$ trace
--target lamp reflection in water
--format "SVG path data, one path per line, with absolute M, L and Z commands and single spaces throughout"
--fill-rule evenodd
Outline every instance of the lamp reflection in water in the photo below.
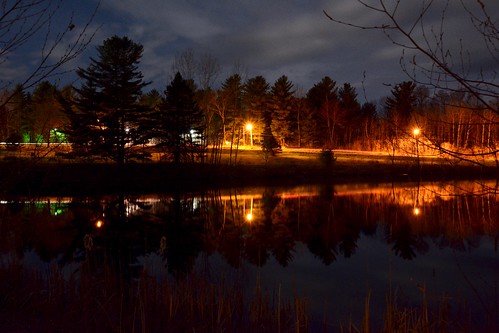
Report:
M 414 205 L 413 210 L 413 214 L 415 217 L 419 216 L 422 212 L 420 207 L 421 207 L 419 200 L 420 196 L 420 184 L 419 181 L 417 187 L 416 192 L 416 196 Z
M 250 201 L 250 209 L 249 214 L 248 212 L 245 216 L 246 221 L 250 223 L 252 222 L 253 218 L 253 198 L 251 198 Z M 245 211 L 246 213 L 246 209 L 244 209 Z M 246 202 L 246 201 L 247 200 L 243 201 Z
M 414 216 L 418 216 L 422 213 L 421 212 L 420 208 L 416 206 L 416 207 L 413 208 L 413 214 Z
M 104 225 L 104 224 L 103 220 L 99 219 L 98 219 L 95 224 L 95 227 L 99 229 Z

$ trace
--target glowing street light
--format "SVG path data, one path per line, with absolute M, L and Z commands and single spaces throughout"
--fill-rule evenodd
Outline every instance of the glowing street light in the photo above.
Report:
M 418 142 L 419 144 L 418 136 L 420 135 L 421 131 L 420 129 L 416 127 L 416 128 L 413 129 L 413 134 L 415 139 L 416 149 L 417 162 L 419 173 L 420 171 L 420 162 L 419 151 Z
M 253 125 L 251 123 L 247 123 L 246 126 L 246 131 L 247 129 L 250 133 L 250 144 L 252 148 L 253 146 L 253 133 L 252 135 Z

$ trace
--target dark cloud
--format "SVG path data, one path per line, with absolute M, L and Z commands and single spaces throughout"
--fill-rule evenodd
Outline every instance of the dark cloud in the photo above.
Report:
M 369 100 L 389 94 L 390 88 L 384 84 L 395 84 L 408 79 L 400 68 L 401 48 L 395 45 L 380 31 L 361 30 L 333 23 L 324 15 L 323 10 L 338 19 L 367 26 L 387 24 L 386 18 L 352 0 L 307 1 L 303 0 L 230 0 L 211 1 L 189 0 L 184 1 L 172 0 L 102 0 L 101 8 L 93 24 L 101 26 L 94 40 L 95 46 L 113 34 L 126 35 L 144 46 L 145 52 L 141 67 L 147 80 L 155 81 L 153 86 L 162 90 L 168 83 L 171 65 L 175 55 L 189 48 L 199 55 L 209 53 L 220 62 L 223 71 L 218 80 L 223 81 L 234 69 L 234 64 L 239 63 L 246 67 L 250 76 L 263 75 L 271 83 L 281 75 L 287 75 L 298 87 L 307 90 L 326 75 L 337 81 L 339 85 L 348 82 L 355 86 L 360 95 L 364 87 Z M 447 1 L 435 1 L 434 11 L 430 11 L 424 21 L 427 33 L 431 32 L 430 27 L 434 27 L 437 37 L 442 23 L 442 11 L 446 10 L 443 25 L 446 44 L 456 54 L 460 54 L 462 45 L 470 49 L 473 61 L 470 67 L 476 70 L 486 63 L 490 71 L 498 63 L 483 49 L 483 41 L 476 37 L 469 15 L 463 11 L 461 1 L 450 1 L 448 7 L 443 6 Z M 399 22 L 407 26 L 413 24 L 421 11 L 423 1 L 402 1 L 397 13 Z M 499 14 L 499 2 L 495 0 L 484 0 L 490 14 Z M 79 7 L 95 5 L 95 0 L 83 0 L 77 3 Z M 79 66 L 86 66 L 88 59 L 83 57 L 79 61 Z M 379 5 L 379 1 L 367 0 L 371 5 Z M 392 10 L 395 1 L 386 0 Z M 474 13 L 479 13 L 480 7 L 471 7 Z M 392 35 L 396 41 L 403 41 L 400 36 Z M 415 32 L 420 35 L 420 28 L 416 27 Z

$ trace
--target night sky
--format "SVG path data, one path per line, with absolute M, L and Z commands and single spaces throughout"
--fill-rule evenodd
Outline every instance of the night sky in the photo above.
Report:
M 61 85 L 77 80 L 73 68 L 89 66 L 89 57 L 95 55 L 95 47 L 112 35 L 127 36 L 144 47 L 144 54 L 140 67 L 146 80 L 154 82 L 145 90 L 156 88 L 162 92 L 172 79 L 171 65 L 175 56 L 189 48 L 198 56 L 209 54 L 218 61 L 222 70 L 217 80 L 218 85 L 236 71 L 245 68 L 247 77 L 263 75 L 271 85 L 280 75 L 286 75 L 295 84 L 295 88 L 305 92 L 325 76 L 329 76 L 340 85 L 347 82 L 356 87 L 360 101 L 375 100 L 390 93 L 390 86 L 408 79 L 400 67 L 401 48 L 393 44 L 379 31 L 361 30 L 333 23 L 324 15 L 323 10 L 338 19 L 365 25 L 380 25 L 387 22 L 384 18 L 364 8 L 352 0 L 230 0 L 203 1 L 199 0 L 102 0 L 97 13 L 88 30 L 96 32 L 89 49 L 65 68 L 71 71 L 54 79 Z M 456 0 L 447 9 L 444 27 L 446 44 L 458 57 L 460 39 L 471 54 L 471 70 L 497 71 L 498 62 L 488 51 L 484 51 L 483 42 L 472 26 L 469 16 L 463 11 L 461 2 Z M 72 12 L 75 28 L 67 38 L 75 38 L 88 20 L 97 2 L 93 0 L 65 1 L 51 30 L 67 26 Z M 16 81 L 16 77 L 28 72 L 30 64 L 40 56 L 36 46 L 29 44 L 19 50 L 0 66 L 4 80 Z M 403 1 L 404 5 L 399 10 L 399 18 L 403 25 L 413 21 L 420 12 L 421 1 Z M 424 20 L 427 31 L 433 26 L 440 28 L 441 18 L 443 1 L 438 0 L 436 6 Z M 499 15 L 499 0 L 484 0 L 490 14 Z M 377 0 L 368 3 L 379 4 Z

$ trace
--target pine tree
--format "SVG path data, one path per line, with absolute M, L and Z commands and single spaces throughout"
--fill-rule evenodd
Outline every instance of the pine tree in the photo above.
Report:
M 309 108 L 309 113 L 305 118 L 308 123 L 306 127 L 308 131 L 308 136 L 313 145 L 331 148 L 335 144 L 336 134 L 336 128 L 340 119 L 336 82 L 330 78 L 326 76 L 318 83 L 313 86 L 307 93 L 307 100 Z
M 360 104 L 357 100 L 357 94 L 354 88 L 348 83 L 344 83 L 344 85 L 338 90 L 339 106 L 344 121 L 340 125 L 339 131 L 343 134 L 341 144 L 345 147 L 352 144 L 361 134 L 361 114 L 360 110 L 361 108 Z
M 287 77 L 283 75 L 275 82 L 271 89 L 271 101 L 272 115 L 271 128 L 273 133 L 281 144 L 285 144 L 286 140 L 291 138 L 293 133 L 291 128 L 292 120 L 292 114 L 294 99 L 294 95 L 293 84 L 289 81 Z
M 411 81 L 405 81 L 395 86 L 391 92 L 392 96 L 387 98 L 385 104 L 386 116 L 397 129 L 404 129 L 409 124 L 411 116 L 415 108 L 417 99 L 415 94 L 416 88 L 416 84 Z
M 257 141 L 262 135 L 266 127 L 270 128 L 271 122 L 271 114 L 269 108 L 269 85 L 263 76 L 257 76 L 249 79 L 245 84 L 243 90 L 243 102 L 244 122 L 252 124 L 254 141 Z
M 194 162 L 197 155 L 203 156 L 205 148 L 204 141 L 204 122 L 203 115 L 195 100 L 195 91 L 191 82 L 183 79 L 178 72 L 169 86 L 165 90 L 165 98 L 159 108 L 157 137 L 159 147 L 165 147 L 172 155 L 173 163 L 178 164 L 183 161 L 187 161 Z
M 138 67 L 143 51 L 142 46 L 125 37 L 112 36 L 97 47 L 98 60 L 91 58 L 91 65 L 85 69 L 79 68 L 77 74 L 84 82 L 80 88 L 76 88 L 77 95 L 75 101 L 75 107 L 66 107 L 66 111 L 70 117 L 72 126 L 68 132 L 70 138 L 78 152 L 111 159 L 121 164 L 131 159 L 144 156 L 132 147 L 145 143 L 150 137 L 148 122 L 150 122 L 150 111 L 139 100 L 142 94 L 142 90 L 148 83 L 143 81 L 143 76 Z
M 5 141 L 11 143 L 30 142 L 30 139 L 28 123 L 28 118 L 30 114 L 30 96 L 26 93 L 21 85 L 16 85 L 13 91 L 7 91 L 2 94 L 0 104 L 0 141 Z
M 216 103 L 215 107 L 217 113 L 221 119 L 223 128 L 224 138 L 225 142 L 227 140 L 233 142 L 234 138 L 241 128 L 242 124 L 241 111 L 241 103 L 243 86 L 241 77 L 237 73 L 227 78 L 220 89 L 217 93 Z M 238 130 L 235 130 L 237 126 Z

